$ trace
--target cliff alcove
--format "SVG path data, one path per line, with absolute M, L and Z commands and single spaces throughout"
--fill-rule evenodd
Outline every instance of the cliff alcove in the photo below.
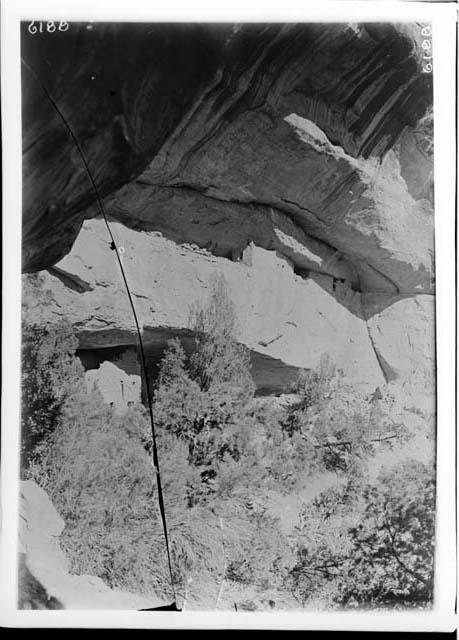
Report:
M 22 454 L 27 480 L 21 485 L 23 589 L 34 588 L 29 573 L 42 583 L 42 599 L 49 594 L 65 607 L 95 606 L 144 608 L 146 593 L 161 604 L 174 581 L 170 558 L 167 574 L 159 513 L 161 483 L 155 453 L 156 424 L 171 535 L 172 561 L 191 608 L 266 608 L 294 608 L 316 594 L 301 574 L 316 516 L 332 547 L 342 547 L 338 532 L 361 521 L 365 481 L 390 486 L 378 476 L 384 469 L 424 519 L 432 515 L 435 402 L 435 262 L 434 257 L 432 76 L 423 72 L 420 24 L 177 24 L 73 23 L 65 33 L 42 31 L 33 38 L 22 26 L 23 230 L 23 395 L 36 410 L 33 381 L 48 393 L 37 412 L 39 440 L 23 411 L 23 443 L 34 442 L 35 450 Z M 336 513 L 306 515 L 331 495 Z M 370 564 L 356 588 L 384 572 Z M 139 401 L 148 404 L 147 381 L 155 391 L 150 417 Z M 429 605 L 432 592 L 417 588 L 412 596 Z M 407 484 L 396 475 L 408 459 Z M 387 593 L 399 582 L 398 560 Z M 426 576 L 417 581 L 426 587 L 430 564 L 421 560 Z M 374 603 L 387 602 L 375 586 Z M 39 518 L 35 500 L 52 525 Z M 427 489 L 426 505 L 417 498 Z M 425 526 L 427 545 L 434 538 Z
M 116 264 L 95 200 L 94 192 L 71 137 L 39 84 L 50 93 L 80 141 L 120 246 L 152 362 L 156 362 L 169 336 L 187 334 L 189 305 L 205 298 L 210 276 L 217 271 L 225 277 L 238 311 L 239 340 L 251 348 L 254 374 L 261 392 L 282 392 L 298 369 L 316 367 L 321 354 L 327 351 L 352 381 L 373 388 L 382 382 L 433 371 L 433 279 L 432 146 L 425 143 L 431 129 L 432 79 L 420 70 L 420 36 L 415 25 L 332 24 L 322 25 L 171 25 L 90 23 L 77 25 L 65 36 L 42 33 L 39 44 L 23 30 L 23 188 L 23 257 L 25 274 L 40 272 L 43 286 L 51 292 L 52 304 L 45 308 L 37 301 L 33 313 L 47 322 L 61 315 L 72 321 L 84 351 L 135 345 L 135 333 Z

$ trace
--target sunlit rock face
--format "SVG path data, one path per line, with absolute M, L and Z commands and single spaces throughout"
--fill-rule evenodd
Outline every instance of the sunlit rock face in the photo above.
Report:
M 134 231 L 115 221 L 111 227 L 118 245 L 122 248 L 121 257 L 140 323 L 149 363 L 154 370 L 170 338 L 178 335 L 190 349 L 193 342 L 190 310 L 195 304 L 205 304 L 216 275 L 225 279 L 236 313 L 236 338 L 251 350 L 253 373 L 260 392 L 281 392 L 293 382 L 300 368 L 316 368 L 322 354 L 327 353 L 351 382 L 371 388 L 398 377 L 411 376 L 414 370 L 433 370 L 433 296 L 427 294 L 414 296 L 393 296 L 386 294 L 363 294 L 353 289 L 350 281 L 311 271 L 301 275 L 296 274 L 290 261 L 274 252 L 250 244 L 235 261 L 213 255 L 207 251 L 187 245 L 179 245 L 155 232 Z M 46 306 L 39 295 L 28 311 L 31 319 L 40 315 L 43 321 L 70 320 L 78 334 L 82 353 L 100 350 L 101 358 L 97 363 L 84 354 L 83 360 L 89 368 L 96 369 L 102 361 L 109 359 L 129 374 L 140 373 L 133 368 L 132 358 L 112 352 L 107 355 L 104 350 L 137 344 L 136 328 L 116 258 L 106 237 L 104 222 L 96 219 L 85 222 L 71 252 L 52 270 L 40 273 L 40 288 L 48 292 Z
M 84 24 L 69 31 L 64 42 L 44 34 L 39 46 L 28 39 L 23 54 L 54 98 L 81 143 L 119 246 L 143 332 L 149 369 L 154 373 L 169 338 L 179 336 L 190 349 L 193 339 L 189 319 L 191 305 L 205 301 L 216 273 L 224 276 L 236 309 L 238 340 L 250 349 L 254 376 L 259 393 L 282 393 L 302 368 L 313 368 L 327 352 L 351 382 L 373 389 L 383 382 L 410 377 L 414 369 L 428 379 L 434 364 L 434 281 L 431 116 L 431 76 L 421 73 L 418 25 L 113 25 L 95 24 L 89 31 Z M 85 367 L 97 369 L 109 350 L 136 348 L 137 339 L 132 315 L 115 256 L 82 160 L 62 121 L 28 70 L 23 68 L 24 186 L 24 271 L 40 271 L 41 287 L 49 290 L 49 305 L 30 294 L 34 317 L 51 322 L 65 316 L 75 326 Z
M 435 332 L 433 324 L 433 320 L 435 313 L 435 301 L 434 296 L 425 294 L 409 297 L 399 296 L 387 297 L 379 295 L 369 294 L 364 297 L 364 307 L 368 319 L 367 323 L 370 337 L 387 380 L 405 379 L 427 388 L 434 388 L 435 362 Z
M 216 275 L 224 277 L 236 312 L 236 338 L 251 349 L 255 380 L 262 389 L 281 390 L 295 379 L 299 368 L 316 368 L 322 354 L 328 353 L 353 381 L 374 387 L 384 379 L 370 341 L 361 305 L 361 294 L 331 276 L 313 273 L 307 276 L 296 275 L 290 262 L 276 253 L 250 245 L 235 262 L 186 245 L 178 245 L 155 232 L 136 232 L 114 221 L 112 228 L 117 244 L 123 248 L 122 260 L 144 336 L 143 341 L 153 361 L 155 350 L 161 352 L 170 338 L 181 334 L 185 343 L 191 340 L 190 310 L 194 304 L 205 304 Z M 85 222 L 70 254 L 60 261 L 54 270 L 42 274 L 42 288 L 49 291 L 46 307 L 30 310 L 30 317 L 39 314 L 50 322 L 59 318 L 71 320 L 83 350 L 100 349 L 137 343 L 136 329 L 119 268 L 105 235 L 104 223 L 98 219 Z M 69 286 L 70 281 L 78 282 L 78 288 Z

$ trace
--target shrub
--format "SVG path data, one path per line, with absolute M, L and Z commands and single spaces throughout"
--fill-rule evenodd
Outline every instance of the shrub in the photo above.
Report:
M 390 431 L 398 441 L 404 432 L 380 404 L 373 403 L 345 384 L 328 357 L 322 357 L 318 371 L 303 372 L 294 388 L 298 400 L 286 407 L 255 398 L 248 351 L 235 341 L 235 313 L 222 278 L 214 280 L 207 304 L 194 307 L 190 315 L 196 341 L 189 357 L 178 340 L 171 341 L 162 361 L 154 394 L 154 408 L 174 581 L 180 592 L 192 575 L 194 585 L 208 582 L 215 591 L 222 579 L 262 589 L 284 589 L 294 593 L 303 604 L 318 598 L 329 606 L 387 606 L 392 603 L 415 604 L 430 602 L 433 547 L 434 484 L 429 471 L 418 466 L 407 467 L 369 484 L 359 469 L 372 453 L 378 437 Z M 172 595 L 155 479 L 151 461 L 151 433 L 147 413 L 141 405 L 131 407 L 124 416 L 116 416 L 96 392 L 87 393 L 81 384 L 82 368 L 75 356 L 76 342 L 68 326 L 41 328 L 28 326 L 25 331 L 23 377 L 26 410 L 23 416 L 24 447 L 29 465 L 28 474 L 46 489 L 67 524 L 61 541 L 70 558 L 72 572 L 99 575 L 110 587 Z M 304 508 L 297 540 L 288 542 L 266 504 L 270 491 L 289 493 L 305 485 L 313 474 L 329 469 L 339 472 L 344 486 L 321 494 L 315 502 Z
M 377 403 L 372 402 L 356 389 L 346 384 L 327 356 L 323 356 L 317 371 L 303 372 L 293 389 L 299 399 L 286 409 L 285 417 L 280 422 L 285 434 L 296 441 L 295 449 L 301 452 L 301 456 L 309 464 L 311 471 L 321 468 L 334 471 L 360 473 L 360 464 L 373 454 L 378 443 L 384 443 L 389 447 L 394 440 L 400 442 L 407 437 L 407 432 L 402 424 L 392 419 L 385 409 Z
M 250 357 L 247 349 L 235 341 L 235 311 L 234 306 L 228 294 L 225 280 L 222 276 L 214 279 L 211 286 L 211 292 L 207 304 L 194 306 L 190 313 L 190 327 L 195 333 L 195 347 L 190 358 L 190 377 L 197 382 L 202 390 L 217 394 L 221 397 L 221 401 L 227 403 L 229 407 L 243 405 L 253 396 L 255 388 L 250 371 Z
M 31 466 L 31 476 L 47 491 L 66 524 L 61 543 L 71 561 L 71 572 L 97 575 L 112 587 L 147 593 L 171 594 L 165 546 L 151 459 L 145 447 L 149 426 L 143 406 L 133 406 L 125 416 L 115 416 L 95 393 L 76 395 L 67 402 L 61 427 L 49 437 L 49 445 L 40 462 Z M 203 488 L 200 470 L 188 461 L 188 446 L 170 433 L 164 432 L 160 434 L 161 470 L 170 543 L 174 582 L 179 592 L 183 593 L 188 576 L 206 577 L 215 585 L 220 578 L 223 566 L 222 547 L 224 543 L 229 563 L 237 564 L 242 553 L 247 559 L 250 579 L 256 582 L 274 571 L 276 560 L 284 544 L 269 519 L 258 522 L 226 495 L 217 500 L 200 502 L 196 497 Z M 229 523 L 223 542 L 218 515 L 219 510 Z
M 117 416 L 93 393 L 73 396 L 66 406 L 61 426 L 50 436 L 48 448 L 41 458 L 40 463 L 32 466 L 31 475 L 47 491 L 66 524 L 62 543 L 70 558 L 72 572 L 94 574 L 104 579 L 109 586 L 147 592 L 170 593 L 170 583 L 154 473 L 150 457 L 143 443 L 149 427 L 143 407 L 133 405 L 124 416 Z M 193 471 L 188 465 L 183 447 L 176 439 L 163 449 L 162 474 L 168 510 L 172 548 L 176 550 L 173 560 L 177 579 L 182 574 L 188 560 L 181 555 L 179 539 L 183 536 L 182 529 L 177 539 L 177 514 L 182 514 L 186 505 L 187 483 L 193 481 Z
M 195 306 L 190 313 L 190 321 L 196 337 L 193 351 L 188 360 L 178 339 L 171 341 L 161 363 L 155 397 L 155 410 L 158 424 L 161 429 L 173 434 L 188 445 L 190 463 L 202 468 L 202 479 L 209 489 L 214 483 L 216 475 L 216 463 L 226 457 L 239 458 L 242 434 L 237 425 L 244 421 L 245 409 L 254 392 L 254 385 L 251 377 L 248 351 L 236 342 L 233 335 L 235 314 L 232 302 L 228 296 L 224 280 L 220 278 L 213 282 L 209 300 L 206 305 Z
M 83 378 L 83 367 L 75 355 L 78 343 L 69 324 L 63 323 L 46 326 L 23 323 L 22 330 L 22 356 L 21 379 L 22 401 L 21 430 L 21 467 L 24 471 L 33 457 L 39 453 L 39 445 L 59 426 L 65 402 L 81 383 Z
M 268 514 L 262 502 L 254 502 L 250 496 L 241 492 L 238 500 L 232 499 L 220 504 L 220 509 L 223 516 L 224 524 L 222 539 L 226 563 L 225 579 L 244 585 L 250 584 L 255 585 L 265 590 L 279 587 L 283 580 L 285 568 L 291 560 L 289 546 L 285 538 L 281 532 L 278 520 Z
M 327 606 L 356 607 L 395 606 L 399 607 L 428 606 L 433 599 L 433 567 L 435 532 L 435 484 L 433 470 L 425 465 L 415 462 L 407 462 L 403 467 L 382 474 L 375 483 L 368 483 L 358 488 L 347 485 L 340 489 L 326 492 L 303 512 L 304 527 L 298 541 L 297 562 L 290 574 L 290 587 L 303 602 L 320 597 Z

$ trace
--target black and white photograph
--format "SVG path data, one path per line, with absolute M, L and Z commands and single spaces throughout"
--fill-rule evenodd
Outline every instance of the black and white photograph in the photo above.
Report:
M 18 612 L 70 610 L 149 612 L 147 627 L 166 611 L 178 626 L 186 613 L 283 616 L 289 614 L 430 614 L 440 605 L 437 584 L 455 601 L 450 579 L 438 574 L 439 535 L 449 534 L 443 552 L 454 547 L 454 527 L 438 525 L 439 469 L 454 475 L 454 456 L 440 460 L 439 431 L 454 452 L 454 412 L 439 417 L 439 331 L 454 335 L 437 299 L 438 219 L 455 199 L 452 191 L 444 209 L 438 207 L 437 112 L 434 26 L 429 19 L 353 19 L 212 21 L 170 20 L 73 19 L 28 13 L 18 21 L 20 109 L 20 179 L 16 191 L 20 221 L 17 403 L 16 452 L 17 513 L 15 605 Z M 454 482 L 446 486 L 450 516 L 454 511 Z M 442 390 L 455 389 L 453 367 Z M 445 560 L 454 572 L 454 553 Z

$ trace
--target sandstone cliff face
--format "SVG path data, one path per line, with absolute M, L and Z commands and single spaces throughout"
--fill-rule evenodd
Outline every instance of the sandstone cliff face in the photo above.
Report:
M 148 352 L 154 357 L 155 345 L 163 345 L 168 338 L 179 335 L 186 341 L 190 309 L 194 303 L 204 302 L 212 285 L 212 277 L 220 273 L 227 282 L 229 294 L 236 307 L 238 339 L 252 350 L 255 381 L 261 389 L 278 391 L 292 381 L 300 367 L 315 368 L 323 353 L 328 353 L 352 380 L 374 387 L 385 382 L 372 347 L 361 305 L 361 294 L 335 281 L 331 276 L 313 274 L 306 278 L 296 275 L 290 263 L 273 252 L 251 246 L 246 249 L 240 262 L 235 262 L 184 246 L 179 246 L 156 233 L 136 232 L 114 222 L 112 228 L 118 243 L 124 248 L 122 259 L 139 317 L 143 326 L 144 339 Z M 71 253 L 58 263 L 55 271 L 44 274 L 42 286 L 51 292 L 50 303 L 43 309 L 30 311 L 31 318 L 38 314 L 49 321 L 70 316 L 79 335 L 81 348 L 85 350 L 136 344 L 135 327 L 119 269 L 114 268 L 112 252 L 106 239 L 104 225 L 97 219 L 84 224 Z M 71 281 L 79 283 L 72 288 Z
M 251 349 L 254 375 L 260 392 L 281 392 L 301 369 L 317 366 L 321 353 L 328 353 L 352 382 L 370 388 L 417 373 L 423 380 L 431 378 L 434 359 L 432 148 L 425 142 L 430 134 L 431 77 L 420 72 L 418 25 L 187 25 L 95 25 L 89 30 L 83 25 L 71 31 L 72 46 L 62 55 L 63 42 L 45 36 L 39 50 L 31 40 L 26 43 L 24 55 L 59 105 L 80 140 L 104 202 L 117 241 L 125 250 L 122 257 L 141 322 L 152 369 L 168 339 L 177 334 L 191 341 L 188 320 L 190 305 L 205 298 L 215 272 L 225 277 L 238 314 L 238 339 Z M 83 354 L 99 353 L 98 362 L 112 349 L 136 345 L 133 321 L 109 239 L 94 202 L 94 194 L 77 151 L 61 121 L 28 70 L 24 68 L 24 270 L 42 272 L 42 287 L 51 290 L 49 306 L 32 301 L 33 316 L 49 322 L 65 316 L 75 325 Z

